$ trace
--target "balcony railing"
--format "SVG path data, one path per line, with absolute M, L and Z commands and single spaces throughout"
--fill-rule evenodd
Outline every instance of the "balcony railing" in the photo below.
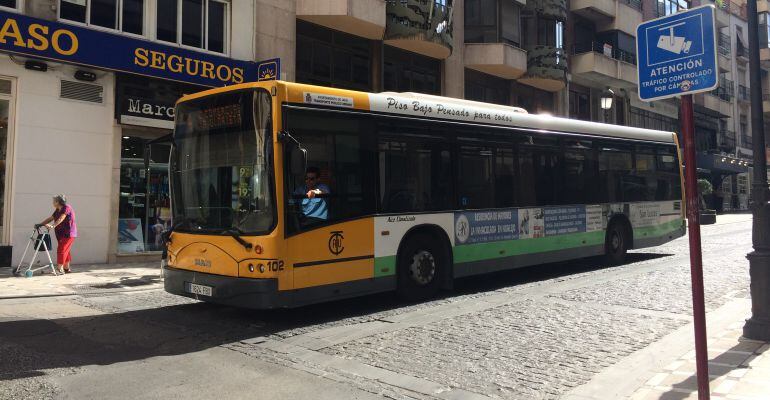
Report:
M 638 10 L 642 11 L 642 4 L 641 0 L 620 0 L 620 2 Z
M 719 98 L 724 101 L 730 102 L 734 96 L 734 88 L 733 81 L 726 79 L 720 79 L 718 87 L 709 93 Z
M 599 42 L 592 42 L 588 43 L 577 43 L 572 46 L 572 54 L 574 55 L 592 52 L 598 53 L 617 60 L 631 64 L 636 65 L 636 54 L 610 46 L 604 44 Z
M 726 130 L 720 130 L 718 137 L 718 146 L 720 151 L 731 152 L 735 150 L 736 142 L 736 137 L 734 131 Z
M 743 85 L 739 85 L 738 88 L 738 99 L 742 101 L 749 101 L 749 94 L 748 87 L 747 87 Z
M 723 33 L 719 33 L 718 45 L 718 49 L 719 53 L 725 56 L 730 57 L 731 45 L 730 37 L 727 35 Z
M 742 147 L 747 148 L 751 147 L 753 144 L 753 139 L 751 135 L 746 133 L 742 133 L 741 136 L 741 143 Z

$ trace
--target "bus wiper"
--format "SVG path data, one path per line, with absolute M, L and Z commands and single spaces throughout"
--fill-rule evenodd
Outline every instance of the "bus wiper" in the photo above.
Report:
M 243 231 L 238 228 L 234 227 L 221 232 L 224 234 L 228 234 L 232 237 L 248 251 L 252 249 L 253 245 L 243 239 L 239 236 L 244 233 Z

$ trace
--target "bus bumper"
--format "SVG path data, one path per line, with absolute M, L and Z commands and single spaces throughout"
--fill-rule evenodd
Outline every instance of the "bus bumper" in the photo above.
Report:
M 288 307 L 288 298 L 279 292 L 277 279 L 261 279 L 241 278 L 217 275 L 185 270 L 164 266 L 164 288 L 169 293 L 208 302 L 244 308 L 265 309 Z M 211 288 L 212 295 L 210 296 L 192 293 L 190 284 L 200 285 Z

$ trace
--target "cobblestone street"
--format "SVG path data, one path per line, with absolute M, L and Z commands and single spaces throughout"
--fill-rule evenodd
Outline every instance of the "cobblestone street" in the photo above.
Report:
M 461 280 L 454 291 L 432 301 L 408 305 L 397 302 L 391 293 L 290 310 L 259 312 L 209 305 L 153 290 L 125 293 L 93 293 L 53 298 L 0 300 L 0 398 L 104 398 L 110 393 L 133 398 L 174 398 L 205 397 L 236 398 L 248 392 L 251 379 L 260 379 L 263 398 L 421 398 L 462 399 L 470 398 L 545 399 L 565 397 L 603 372 L 622 367 L 628 358 L 686 327 L 691 320 L 691 297 L 687 237 L 659 247 L 634 251 L 628 264 L 605 269 L 596 258 L 542 266 Z M 748 263 L 745 258 L 751 247 L 750 215 L 721 215 L 717 224 L 703 227 L 704 268 L 707 312 L 715 312 L 737 300 L 748 298 Z M 748 315 L 732 315 L 732 325 Z

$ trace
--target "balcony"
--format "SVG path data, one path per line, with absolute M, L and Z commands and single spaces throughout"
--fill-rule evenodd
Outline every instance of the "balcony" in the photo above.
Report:
M 590 20 L 606 22 L 607 20 L 615 18 L 616 14 L 616 8 L 617 0 L 572 0 L 570 3 L 570 11 Z
M 731 153 L 735 153 L 736 143 L 736 137 L 734 131 L 725 130 L 721 130 L 717 136 L 718 142 L 718 148 L 720 152 Z
M 386 10 L 385 3 L 380 0 L 297 0 L 296 10 L 297 18 L 303 20 L 333 29 L 370 39 L 380 40 L 385 32 L 386 22 Z
M 416 53 L 439 59 L 444 59 L 450 56 L 452 51 L 452 30 L 451 7 L 444 5 L 433 0 L 386 0 L 386 25 L 384 39 L 385 44 Z
M 717 51 L 719 56 L 718 59 L 718 64 L 719 68 L 723 71 L 727 71 L 731 70 L 731 41 L 730 36 L 723 33 L 719 33 Z
M 750 102 L 750 95 L 748 87 L 747 87 L 743 85 L 739 85 L 738 88 L 738 100 L 742 102 Z
M 555 19 L 561 21 L 565 21 L 567 17 L 567 0 L 527 0 L 525 8 L 533 11 L 541 16 Z
M 544 90 L 553 92 L 563 89 L 566 84 L 567 62 L 566 55 L 563 49 L 550 46 L 537 45 L 527 50 L 527 72 L 518 82 Z
M 465 43 L 464 56 L 466 67 L 495 76 L 505 79 L 517 79 L 527 72 L 527 52 L 517 47 L 504 43 Z
M 760 13 L 766 12 L 770 12 L 770 2 L 767 0 L 757 0 L 757 12 Z
M 741 147 L 749 149 L 751 149 L 753 145 L 753 137 L 749 134 L 745 133 L 741 133 Z
M 730 23 L 730 0 L 722 0 L 714 3 L 716 7 L 715 14 L 717 28 L 728 27 Z M 702 3 L 706 5 L 706 2 Z
M 721 100 L 730 103 L 735 95 L 733 81 L 723 78 L 719 80 L 719 86 L 715 89 L 708 93 L 717 97 Z
M 625 88 L 632 88 L 637 86 L 636 58 L 634 54 L 617 49 L 602 43 L 593 42 L 585 44 L 577 44 L 573 46 L 571 60 L 571 73 L 577 75 L 600 86 L 609 86 Z
M 614 18 L 603 23 L 597 23 L 596 26 L 599 32 L 614 30 L 619 30 L 635 37 L 636 35 L 636 28 L 643 20 L 643 16 L 641 10 L 641 4 L 635 0 L 619 0 L 615 2 L 616 8 L 616 14 Z

